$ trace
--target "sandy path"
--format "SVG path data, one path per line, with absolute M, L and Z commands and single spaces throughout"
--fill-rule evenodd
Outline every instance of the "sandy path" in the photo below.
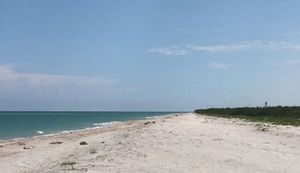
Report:
M 194 114 L 185 114 L 178 116 L 173 116 L 166 118 L 155 119 L 155 123 L 144 125 L 144 121 L 139 121 L 128 123 L 123 123 L 112 127 L 71 134 L 25 140 L 26 146 L 35 147 L 26 150 L 20 145 L 15 142 L 5 143 L 0 149 L 0 172 L 6 173 L 33 172 L 39 173 L 82 172 L 96 173 L 103 172 L 126 172 L 130 173 L 135 172 L 168 172 L 172 173 L 187 172 L 261 172 L 268 172 L 273 173 L 280 172 L 295 173 L 300 172 L 300 128 L 281 126 L 259 125 L 238 120 L 233 120 L 203 116 L 197 116 Z M 58 140 L 63 142 L 63 144 L 50 145 L 49 142 Z M 79 145 L 79 141 L 85 141 L 89 144 L 84 146 Z

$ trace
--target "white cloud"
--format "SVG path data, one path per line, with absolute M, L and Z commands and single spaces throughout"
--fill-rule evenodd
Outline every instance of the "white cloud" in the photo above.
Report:
M 217 69 L 223 69 L 221 70 L 229 69 L 230 66 L 226 64 L 219 62 L 215 62 L 208 64 L 209 69 L 210 68 Z
M 212 33 L 222 33 L 226 31 L 224 29 L 214 28 L 204 28 L 196 29 L 180 28 L 176 28 L 175 31 L 180 32 L 197 32 Z
M 286 60 L 285 63 L 289 65 L 300 65 L 300 59 L 288 59 L 290 60 Z
M 292 36 L 294 34 L 290 33 L 285 33 L 282 35 L 287 36 Z
M 227 52 L 248 51 L 255 51 L 259 50 L 266 51 L 300 51 L 300 44 L 290 42 L 282 41 L 245 41 L 238 43 L 234 44 L 230 44 L 208 45 L 195 45 L 175 46 L 163 48 L 153 49 L 152 48 L 149 52 L 162 54 L 167 55 L 185 55 L 189 52 L 205 52 L 212 53 Z
M 300 31 L 295 32 L 291 33 L 293 32 L 287 32 L 282 35 L 287 36 L 300 36 Z
M 244 43 L 237 44 L 221 45 L 189 45 L 185 46 L 190 49 L 195 51 L 212 52 L 230 51 L 237 51 L 246 50 L 250 48 L 252 46 L 246 42 Z
M 215 52 L 219 52 L 230 51 L 228 52 L 236 51 L 255 50 L 282 50 L 299 51 L 300 49 L 300 44 L 292 43 L 293 42 L 279 41 L 280 42 L 272 41 L 265 42 L 261 41 L 246 41 L 241 43 L 233 44 L 216 45 L 208 46 L 186 46 L 192 49 L 198 51 Z
M 11 66 L 3 65 L 1 66 L 0 67 L 0 87 L 34 87 L 43 88 L 64 87 L 68 86 L 73 87 L 105 87 L 105 86 L 114 84 L 117 81 L 112 79 L 107 79 L 95 76 L 90 76 L 68 75 L 53 74 L 35 73 L 24 73 L 15 71 L 15 69 Z
M 187 54 L 187 50 L 183 49 L 181 49 L 177 46 L 173 46 L 169 47 L 163 48 L 150 49 L 149 52 L 152 53 L 156 53 L 166 55 L 177 55 L 175 56 L 181 55 L 185 55 Z

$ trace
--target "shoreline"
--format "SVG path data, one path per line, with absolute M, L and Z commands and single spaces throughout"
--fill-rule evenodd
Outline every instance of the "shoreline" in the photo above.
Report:
M 96 123 L 100 125 L 98 125 L 93 127 L 82 128 L 84 129 L 66 130 L 62 131 L 48 134 L 43 134 L 34 136 L 22 137 L 18 138 L 6 139 L 0 140 L 0 145 L 2 145 L 2 146 L 8 143 L 12 143 L 19 142 L 27 141 L 37 139 L 49 138 L 54 137 L 59 137 L 72 134 L 83 133 L 91 132 L 103 129 L 104 128 L 113 128 L 118 126 L 116 125 L 123 125 L 132 123 L 137 122 L 148 121 L 157 119 L 162 118 L 179 115 L 182 114 L 186 114 L 184 113 L 173 113 L 171 114 L 163 115 L 159 115 L 151 117 L 146 117 L 139 119 L 130 120 L 122 121 L 114 121 L 110 122 Z M 101 124 L 105 124 L 106 125 L 101 125 Z
M 8 139 L 0 140 L 0 145 L 1 143 L 14 142 L 22 140 L 27 140 L 40 138 L 49 137 L 57 136 L 67 134 L 65 135 L 69 134 L 83 132 L 87 131 L 94 130 L 101 128 L 109 127 L 119 123 L 123 123 L 128 122 L 133 120 L 129 120 L 127 121 L 119 121 L 109 125 L 97 126 L 93 127 L 89 127 L 82 129 L 70 130 L 66 130 L 58 132 L 46 134 L 44 134 L 33 136 L 24 137 Z M 106 123 L 110 123 L 108 122 L 103 122 Z
M 121 121 L 112 121 L 108 122 L 98 123 L 95 122 L 93 127 L 89 127 L 71 130 L 64 130 L 52 133 L 47 134 L 43 134 L 31 136 L 20 137 L 8 139 L 0 139 L 0 145 L 4 144 L 2 143 L 14 142 L 18 142 L 18 141 L 34 139 L 46 137 L 56 136 L 60 135 L 69 134 L 75 133 L 88 131 L 90 130 L 94 130 L 107 127 L 113 126 L 117 124 L 124 123 L 128 123 L 134 121 L 144 121 L 159 118 L 159 117 L 172 116 L 178 114 L 185 114 L 183 113 L 177 112 L 179 113 L 175 113 L 164 115 L 158 115 L 154 116 L 142 117 L 138 119 L 129 120 Z M 39 134 L 37 130 L 36 132 Z M 42 130 L 41 132 L 43 132 Z
M 71 133 L 59 134 L 52 136 L 40 136 L 36 138 L 27 138 L 0 144 L 0 170 L 4 172 L 15 173 L 54 173 L 77 172 L 82 173 L 87 172 L 92 173 L 101 172 L 105 173 L 114 172 L 178 172 L 244 172 L 248 173 L 257 172 L 275 173 L 284 172 L 297 172 L 300 168 L 300 156 L 300 128 L 254 123 L 236 119 L 230 119 L 197 115 L 193 113 L 180 113 L 161 116 L 157 118 L 122 122 L 110 126 Z M 80 145 L 86 141 L 86 145 Z

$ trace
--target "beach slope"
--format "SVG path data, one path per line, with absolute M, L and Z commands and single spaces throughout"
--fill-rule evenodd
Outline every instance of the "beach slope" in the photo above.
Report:
M 122 173 L 161 172 L 179 173 L 192 172 L 215 172 L 222 173 L 239 172 L 250 173 L 259 172 L 274 173 L 281 172 L 292 173 L 300 171 L 300 127 L 283 126 L 248 122 L 242 120 L 211 117 L 189 113 L 166 116 L 150 120 L 144 120 L 120 123 L 107 127 L 96 129 L 57 135 L 2 142 L 0 146 L 0 173 L 60 173 L 67 172 L 78 173 L 82 172 L 95 173 L 118 172 Z

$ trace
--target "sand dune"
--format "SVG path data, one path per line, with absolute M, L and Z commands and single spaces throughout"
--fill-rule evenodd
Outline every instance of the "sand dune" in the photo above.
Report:
M 95 173 L 118 172 L 122 173 L 159 172 L 181 173 L 193 172 L 197 173 L 202 172 L 246 172 L 293 173 L 300 172 L 300 128 L 285 126 L 251 123 L 240 120 L 218 118 L 203 116 L 197 116 L 192 113 L 162 117 L 152 120 L 126 122 L 103 128 L 68 134 L 64 134 L 6 142 L 0 144 L 0 173 L 56 173 L 69 172 L 76 173 L 84 172 Z M 88 145 L 80 145 L 80 141 L 86 141 Z

